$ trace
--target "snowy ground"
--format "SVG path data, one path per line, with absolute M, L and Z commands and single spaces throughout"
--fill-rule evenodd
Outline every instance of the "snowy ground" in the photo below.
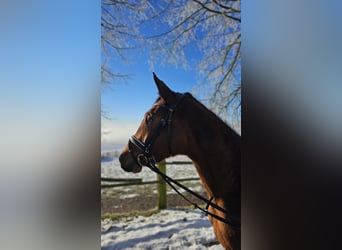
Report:
M 131 209 L 135 211 L 140 211 L 139 204 L 134 203 L 132 199 L 134 198 L 141 200 L 145 198 L 151 203 L 151 199 L 156 199 L 154 203 L 157 205 L 157 187 L 155 183 L 151 185 L 147 185 L 139 186 L 135 185 L 101 189 L 101 195 L 103 204 L 102 209 L 102 213 L 121 213 L 127 203 L 131 206 L 125 209 L 125 212 L 131 212 L 126 210 Z M 118 153 L 114 152 L 107 153 L 102 153 L 101 172 L 101 177 L 128 178 L 138 178 L 142 180 L 142 182 L 154 181 L 158 180 L 156 174 L 146 167 L 143 167 L 141 172 L 137 174 L 126 172 L 121 168 L 118 158 Z M 167 165 L 167 175 L 174 179 L 191 178 L 199 178 L 198 173 L 193 165 Z M 182 184 L 196 192 L 202 194 L 206 192 L 199 180 L 197 181 L 182 182 Z M 190 161 L 190 159 L 185 156 L 178 156 L 166 159 L 168 162 L 175 161 Z M 171 188 L 167 186 L 167 195 L 176 194 L 172 188 Z M 101 182 L 104 184 L 114 184 L 112 183 Z M 147 205 L 152 209 L 154 205 Z M 180 190 L 182 192 L 186 191 Z
M 120 164 L 118 158 L 119 153 L 117 151 L 113 152 L 103 152 L 102 155 L 103 158 L 101 164 L 101 176 L 105 177 L 128 178 L 142 178 L 142 181 L 151 181 L 156 180 L 156 174 L 149 169 L 144 167 L 140 173 L 132 174 L 134 173 L 126 172 L 120 167 Z M 169 166 L 168 164 L 167 170 L 167 174 L 174 178 L 178 179 L 179 178 L 198 177 L 195 167 L 192 165 L 175 165 Z M 180 156 L 170 157 L 167 160 L 167 162 L 178 161 L 192 161 L 188 157 L 181 155 Z
M 224 248 L 217 242 L 210 223 L 207 217 L 198 211 L 190 210 L 175 210 L 167 209 L 148 217 L 138 216 L 131 218 L 123 218 L 113 221 L 107 218 L 101 222 L 101 250 L 127 249 L 205 249 L 220 250 Z
M 101 250 L 127 249 L 223 249 L 214 236 L 213 230 L 208 218 L 199 211 L 195 210 L 181 210 L 167 209 L 148 217 L 138 216 L 127 218 L 122 218 L 114 221 L 109 219 L 102 220 L 101 225 Z M 118 161 L 119 151 L 102 152 L 103 161 L 101 163 L 101 176 L 106 177 L 133 178 L 142 178 L 142 182 L 156 180 L 156 174 L 144 167 L 142 172 L 137 174 L 128 173 L 122 170 Z M 155 192 L 155 186 L 136 186 L 122 187 L 100 190 L 103 197 L 109 197 L 113 200 L 119 203 L 124 203 L 132 196 L 142 195 L 144 198 L 148 193 Z M 190 165 L 173 165 L 167 167 L 167 174 L 173 178 L 179 178 L 198 177 L 195 167 Z M 200 192 L 203 188 L 199 181 L 188 183 L 194 191 Z M 184 156 L 178 156 L 167 160 L 186 161 L 190 160 Z M 173 190 L 168 190 L 168 194 L 173 192 Z

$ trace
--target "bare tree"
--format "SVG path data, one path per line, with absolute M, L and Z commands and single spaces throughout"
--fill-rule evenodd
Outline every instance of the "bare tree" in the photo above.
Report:
M 109 83 L 116 79 L 125 79 L 129 75 L 125 72 L 123 73 L 112 67 L 113 62 L 120 62 L 129 61 L 127 55 L 129 51 L 141 47 L 141 37 L 139 31 L 139 26 L 148 7 L 147 2 L 143 1 L 107 0 L 101 0 L 101 46 L 102 50 L 101 75 L 101 81 L 105 86 Z
M 152 62 L 170 63 L 175 65 L 182 64 L 183 67 L 198 68 L 202 80 L 198 87 L 203 95 L 203 100 L 207 100 L 207 104 L 226 121 L 233 113 L 235 118 L 239 120 L 240 114 L 241 98 L 241 88 L 240 73 L 241 59 L 240 55 L 241 41 L 240 25 L 241 21 L 240 1 L 213 1 L 209 0 L 175 1 L 170 0 L 166 1 L 159 1 L 159 5 L 156 4 L 151 7 L 153 10 L 149 20 L 160 25 L 155 27 L 155 34 L 149 36 L 144 40 L 150 43 Z M 192 61 L 194 52 L 198 61 Z M 233 119 L 229 121 L 233 124 Z
M 115 53 L 115 58 L 124 58 L 124 53 L 127 49 L 142 46 L 150 50 L 150 61 L 152 65 L 156 63 L 180 65 L 184 68 L 197 69 L 201 80 L 198 88 L 201 90 L 202 98 L 212 109 L 224 119 L 227 120 L 228 115 L 235 114 L 235 118 L 239 120 L 241 101 L 241 84 L 240 77 L 241 59 L 240 55 L 241 41 L 241 21 L 240 0 L 165 0 L 155 1 L 131 0 L 127 1 L 119 0 L 102 0 L 102 48 L 105 54 L 110 55 L 109 50 Z M 113 75 L 113 69 L 103 68 L 104 77 Z
M 139 34 L 139 26 L 143 16 L 148 6 L 142 1 L 108 0 L 101 0 L 101 48 L 102 52 L 101 59 L 101 79 L 102 91 L 106 91 L 111 88 L 111 83 L 115 82 L 126 81 L 130 76 L 129 72 L 121 72 L 112 65 L 117 65 L 117 63 L 129 62 L 129 51 L 133 50 L 141 46 L 141 38 Z M 110 119 L 110 113 L 108 112 L 102 106 L 101 111 L 101 116 L 106 119 Z

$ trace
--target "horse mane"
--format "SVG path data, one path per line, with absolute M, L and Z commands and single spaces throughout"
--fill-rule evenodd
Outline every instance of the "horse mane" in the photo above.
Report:
M 240 155 L 240 135 L 225 122 L 218 116 L 199 101 L 195 97 L 191 96 L 191 99 L 196 106 L 203 112 L 203 118 L 197 118 L 202 120 L 200 121 L 207 121 L 206 124 L 216 124 L 209 127 L 203 131 L 203 129 L 197 130 L 197 136 L 203 138 L 214 138 L 221 137 L 223 140 L 225 145 L 229 148 L 234 150 L 234 154 Z M 231 179 L 233 186 L 240 187 L 240 175 L 241 177 L 240 168 L 240 160 L 239 158 L 237 165 L 231 168 L 234 178 Z M 206 126 L 204 123 L 201 127 Z M 199 127 L 195 125 L 193 128 Z M 206 150 L 210 150 L 207 147 Z
M 214 120 L 216 120 L 221 127 L 232 132 L 238 136 L 240 137 L 240 135 L 224 121 L 216 114 L 211 110 L 199 101 L 192 95 L 189 93 L 187 93 L 196 103 L 200 108 L 207 111 L 208 118 Z
M 194 97 L 191 93 L 187 92 L 183 94 L 183 95 L 187 95 L 189 97 L 193 100 L 194 100 L 197 105 L 203 110 L 207 111 L 207 114 L 209 119 L 217 121 L 220 127 L 225 131 L 230 131 L 230 132 L 235 134 L 239 137 L 241 136 L 231 127 L 216 114 L 211 110 Z M 156 105 L 159 101 L 163 99 L 164 100 L 161 96 L 158 96 L 153 105 Z M 177 95 L 182 95 L 181 93 L 176 92 Z

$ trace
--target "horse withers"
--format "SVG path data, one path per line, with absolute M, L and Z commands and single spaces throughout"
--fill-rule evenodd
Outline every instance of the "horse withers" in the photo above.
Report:
M 235 250 L 241 248 L 241 232 L 240 228 L 241 204 L 241 189 L 240 152 L 240 136 L 213 113 L 191 95 L 177 93 L 169 89 L 170 88 L 153 73 L 159 96 L 151 109 L 147 111 L 137 131 L 129 140 L 119 158 L 122 167 L 125 171 L 139 173 L 144 165 L 159 162 L 168 157 L 180 154 L 188 156 L 193 162 L 211 201 L 229 213 L 223 211 L 209 205 L 208 211 L 235 224 L 226 223 L 209 216 L 215 234 L 220 243 L 227 249 Z

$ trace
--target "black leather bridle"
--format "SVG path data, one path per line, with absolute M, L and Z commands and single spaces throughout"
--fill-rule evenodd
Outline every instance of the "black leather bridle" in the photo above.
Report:
M 134 161 L 141 167 L 146 166 L 156 173 L 160 175 L 164 180 L 167 183 L 183 198 L 193 205 L 198 209 L 218 220 L 224 223 L 228 224 L 234 228 L 240 230 L 240 219 L 230 214 L 228 211 L 212 202 L 213 198 L 207 199 L 200 195 L 194 192 L 177 181 L 168 176 L 162 172 L 155 166 L 156 162 L 154 157 L 151 152 L 151 148 L 153 144 L 156 140 L 160 134 L 161 130 L 167 126 L 167 136 L 169 156 L 173 154 L 171 146 L 171 126 L 173 115 L 177 107 L 183 98 L 187 96 L 192 96 L 188 93 L 182 94 L 177 93 L 177 97 L 175 103 L 172 105 L 162 104 L 164 105 L 157 105 L 167 111 L 164 118 L 161 119 L 157 128 L 154 132 L 151 137 L 147 139 L 145 143 L 140 140 L 133 135 L 129 138 L 128 147 Z M 204 209 L 184 196 L 174 185 L 176 185 L 189 193 L 194 196 L 208 204 Z M 229 216 L 230 218 L 229 220 L 221 216 L 215 214 L 208 211 L 209 205 L 216 209 Z M 132 145 L 134 145 L 142 152 L 135 157 L 132 149 Z
M 156 140 L 160 134 L 161 130 L 167 126 L 167 140 L 169 157 L 173 155 L 171 144 L 172 131 L 171 127 L 173 115 L 178 105 L 184 97 L 191 95 L 188 93 L 183 94 L 177 93 L 176 96 L 176 101 L 171 105 L 163 104 L 158 106 L 166 110 L 167 111 L 164 118 L 161 119 L 158 126 L 152 135 L 147 139 L 145 143 L 140 140 L 133 135 L 129 138 L 128 147 L 133 159 L 135 160 L 137 164 L 141 166 L 145 166 L 149 164 L 155 164 L 156 162 L 154 157 L 151 153 L 151 148 L 153 144 Z M 133 144 L 142 152 L 135 157 L 131 146 Z

